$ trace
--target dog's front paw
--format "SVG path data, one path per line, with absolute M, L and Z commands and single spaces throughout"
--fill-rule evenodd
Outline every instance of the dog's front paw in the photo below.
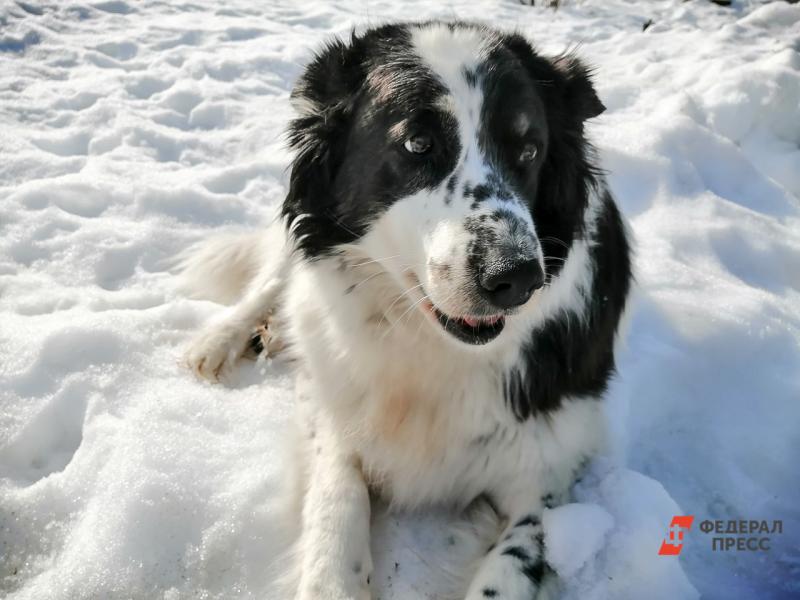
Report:
M 348 591 L 332 589 L 327 589 L 323 586 L 320 586 L 311 588 L 301 589 L 296 600 L 371 600 L 371 595 L 368 589 L 361 589 L 353 591 Z
M 220 381 L 228 376 L 236 362 L 246 350 L 250 337 L 250 332 L 239 329 L 223 322 L 209 327 L 199 334 L 192 342 L 184 357 L 188 367 L 199 376 L 213 382 Z
M 351 554 L 345 551 L 342 555 L 326 556 L 321 557 L 310 552 L 308 558 L 317 558 L 313 562 L 309 560 L 304 561 L 297 600 L 371 600 L 370 582 L 373 565 L 367 540 L 364 546 L 366 550 L 361 559 L 351 561 L 343 557 Z
M 473 581 L 464 600 L 485 600 L 489 598 L 502 598 L 512 600 L 554 600 L 560 596 L 562 590 L 560 581 L 556 573 L 548 566 L 538 567 L 534 566 L 524 569 L 525 579 L 519 579 L 513 571 L 507 572 L 498 572 L 495 577 L 480 577 Z
M 315 576 L 302 578 L 296 600 L 371 600 L 371 594 L 369 584 L 369 577 L 365 575 L 353 578 L 351 573 L 344 577 L 332 572 L 320 578 L 321 573 L 315 573 Z
M 372 596 L 370 595 L 369 590 L 360 590 L 356 592 L 344 592 L 340 590 L 326 590 L 321 588 L 312 590 L 301 590 L 297 596 L 297 600 L 371 600 Z

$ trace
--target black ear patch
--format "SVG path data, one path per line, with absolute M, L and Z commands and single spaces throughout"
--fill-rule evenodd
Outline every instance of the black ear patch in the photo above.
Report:
M 343 152 L 342 145 L 346 136 L 356 94 L 361 89 L 365 74 L 365 58 L 361 39 L 354 35 L 349 42 L 338 39 L 329 42 L 311 61 L 293 89 L 291 99 L 299 114 L 290 124 L 288 134 L 289 146 L 297 152 L 292 165 L 288 192 L 282 207 L 282 214 L 296 236 L 298 248 L 308 255 L 317 255 L 323 251 L 319 240 L 324 238 L 331 243 L 344 241 L 348 231 L 337 223 L 330 188 L 340 164 Z
M 591 70 L 573 54 L 569 53 L 552 58 L 545 57 L 537 53 L 532 45 L 522 35 L 515 33 L 502 36 L 503 46 L 512 52 L 526 69 L 534 81 L 542 83 L 546 86 L 552 86 L 552 90 L 542 89 L 542 93 L 549 96 L 550 101 L 564 105 L 566 116 L 579 124 L 604 112 L 605 107 L 599 99 L 591 81 Z
M 571 111 L 582 121 L 591 118 L 596 117 L 603 113 L 606 108 L 599 99 L 591 81 L 591 70 L 573 55 L 569 54 L 557 57 L 552 60 L 553 67 L 563 76 L 564 99 Z
M 328 42 L 322 50 L 318 52 L 296 84 L 291 94 L 292 101 L 298 105 L 301 115 L 310 112 L 323 112 L 332 108 L 346 100 L 354 91 L 359 89 L 365 77 L 364 54 L 360 48 L 360 39 L 353 35 L 349 43 L 337 38 Z
M 295 155 L 289 179 L 289 188 L 282 207 L 282 214 L 296 242 L 296 248 L 310 258 L 322 256 L 339 244 L 351 242 L 363 233 L 365 226 L 361 219 L 364 213 L 348 214 L 349 208 L 341 191 L 342 168 L 348 155 L 348 142 L 360 104 L 369 92 L 366 81 L 377 65 L 391 63 L 408 43 L 408 31 L 404 25 L 383 25 L 360 34 L 353 33 L 349 39 L 330 40 L 312 59 L 295 85 L 291 98 L 299 115 L 289 124 L 288 142 Z

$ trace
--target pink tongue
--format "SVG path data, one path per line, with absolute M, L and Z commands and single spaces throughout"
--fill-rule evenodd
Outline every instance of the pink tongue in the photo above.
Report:
M 499 316 L 495 316 L 484 319 L 480 319 L 472 317 L 465 317 L 462 319 L 468 326 L 473 327 L 477 327 L 482 324 L 485 325 L 492 325 L 496 323 L 500 318 Z

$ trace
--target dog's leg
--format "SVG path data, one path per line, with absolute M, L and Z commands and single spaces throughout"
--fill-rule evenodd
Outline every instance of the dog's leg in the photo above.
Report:
M 298 600 L 366 600 L 370 599 L 369 580 L 372 569 L 370 549 L 370 504 L 368 490 L 362 475 L 359 459 L 342 448 L 337 436 L 331 429 L 316 425 L 314 433 L 308 484 L 303 506 L 303 529 L 299 545 L 301 566 Z
M 543 600 L 554 598 L 558 591 L 558 578 L 545 561 L 544 542 L 544 534 L 541 521 L 541 514 L 545 504 L 542 498 L 531 502 L 526 500 L 530 495 L 519 494 L 507 504 L 509 518 L 509 524 L 483 559 L 468 589 L 467 600 L 484 600 L 492 598 L 507 600 Z M 547 494 L 548 503 L 554 498 L 554 494 Z
M 270 273 L 270 278 L 256 279 L 242 300 L 230 309 L 223 318 L 210 324 L 192 341 L 186 355 L 186 363 L 197 375 L 216 382 L 227 375 L 235 363 L 246 350 L 255 328 L 264 322 L 279 301 L 279 297 L 286 285 L 285 274 L 282 270 L 278 274 Z
M 276 220 L 266 231 L 214 239 L 206 244 L 188 249 L 178 257 L 176 265 L 180 268 L 181 288 L 193 297 L 209 299 L 226 304 L 236 302 L 223 316 L 207 326 L 192 342 L 186 354 L 186 362 L 195 373 L 212 381 L 218 380 L 227 373 L 247 348 L 253 331 L 264 322 L 273 310 L 279 308 L 280 298 L 286 287 L 291 264 L 291 247 L 287 241 L 284 223 Z

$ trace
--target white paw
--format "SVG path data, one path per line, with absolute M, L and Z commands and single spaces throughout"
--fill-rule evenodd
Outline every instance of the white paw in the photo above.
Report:
M 338 580 L 334 577 L 330 579 L 318 580 L 305 580 L 301 582 L 300 588 L 297 596 L 297 600 L 371 600 L 371 595 L 367 581 L 357 583 Z
M 522 572 L 515 565 L 513 569 L 503 569 L 497 572 L 492 577 L 488 572 L 479 573 L 478 577 L 471 582 L 465 600 L 485 600 L 489 598 L 494 598 L 510 600 L 554 600 L 560 596 L 561 589 L 559 577 L 547 566 L 533 585 L 528 575 L 522 576 Z
M 313 563 L 307 560 L 303 568 L 297 600 L 370 600 L 371 596 L 370 587 L 370 579 L 373 569 L 373 565 L 370 552 L 366 551 L 362 559 L 349 561 L 343 560 L 341 556 L 317 558 Z
M 368 589 L 362 589 L 355 591 L 350 591 L 327 589 L 323 586 L 301 588 L 296 600 L 371 600 L 371 596 Z
M 230 373 L 237 360 L 242 356 L 246 349 L 251 335 L 249 330 L 244 331 L 223 321 L 207 328 L 198 335 L 191 343 L 185 358 L 188 367 L 199 376 L 213 382 L 219 381 L 226 378 Z

